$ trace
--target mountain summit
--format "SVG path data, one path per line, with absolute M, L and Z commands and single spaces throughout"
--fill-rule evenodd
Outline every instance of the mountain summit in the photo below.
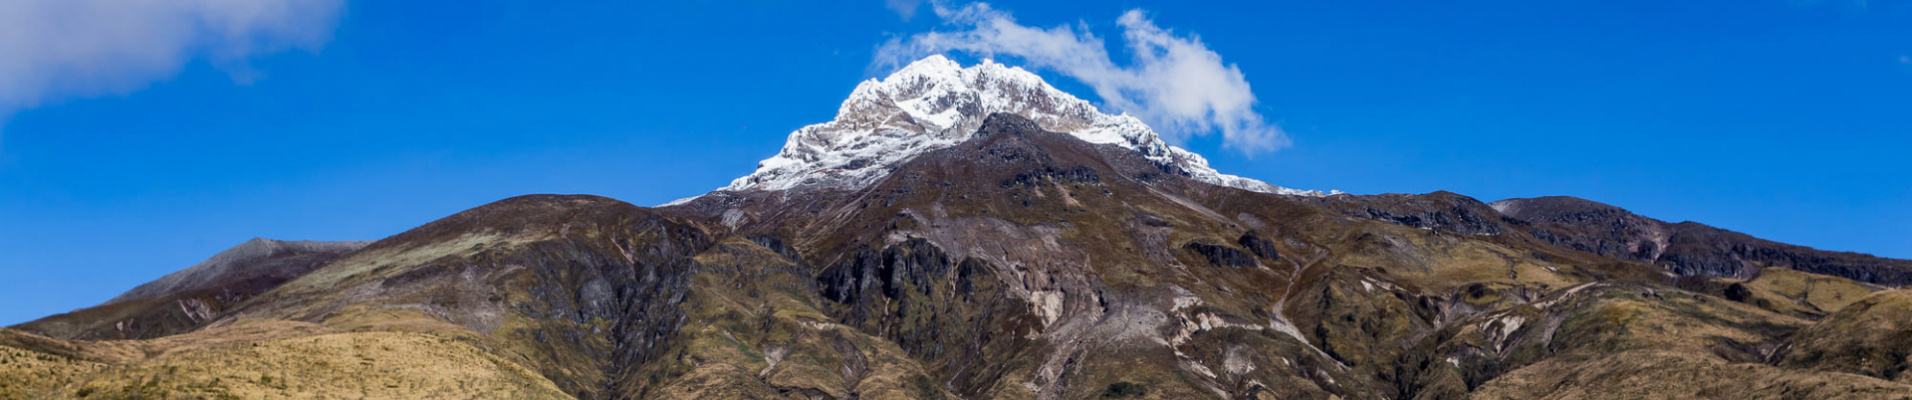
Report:
M 1265 193 L 1322 197 L 1328 193 L 1279 187 L 1261 181 L 1217 172 L 1202 156 L 1165 142 L 1152 128 L 1133 116 L 1104 114 L 1091 103 L 1054 88 L 1034 73 L 988 60 L 968 68 L 940 55 L 933 55 L 903 67 L 885 78 L 863 81 L 842 104 L 834 120 L 804 127 L 792 133 L 780 153 L 759 163 L 757 171 L 719 190 L 731 191 L 824 188 L 861 189 L 890 174 L 899 164 L 928 150 L 947 147 L 967 140 L 990 114 L 1006 113 L 1032 120 L 1043 130 L 1066 133 L 1091 143 L 1116 145 L 1138 152 L 1164 170 L 1209 183 Z

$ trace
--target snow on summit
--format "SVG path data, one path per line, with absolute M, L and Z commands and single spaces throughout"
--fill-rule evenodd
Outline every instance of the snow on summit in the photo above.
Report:
M 1093 143 L 1114 144 L 1137 151 L 1156 163 L 1178 166 L 1196 180 L 1265 193 L 1320 196 L 1327 193 L 1278 187 L 1253 179 L 1218 173 L 1199 155 L 1166 143 L 1149 126 L 1128 114 L 1112 115 L 1100 112 L 1090 103 L 1054 88 L 1032 72 L 987 60 L 966 68 L 940 55 L 933 55 L 903 67 L 886 78 L 863 81 L 843 103 L 833 121 L 806 126 L 792 133 L 779 154 L 761 162 L 754 173 L 737 179 L 719 191 L 782 190 L 826 187 L 848 189 L 863 188 L 883 178 L 902 162 L 925 151 L 962 142 L 977 129 L 988 115 L 999 112 L 1013 113 L 1037 122 L 1043 129 L 1070 134 Z

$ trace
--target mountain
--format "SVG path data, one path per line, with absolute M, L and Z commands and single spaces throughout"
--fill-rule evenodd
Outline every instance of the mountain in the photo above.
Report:
M 14 327 L 43 335 L 68 339 L 139 339 L 166 336 L 193 330 L 226 311 L 226 307 L 271 289 L 367 245 L 371 242 L 349 242 L 283 241 L 256 238 L 216 254 L 207 260 L 132 289 L 98 306 L 36 320 Z
M 1573 197 L 1543 197 L 1539 198 L 1500 200 L 1489 205 L 1496 210 L 1534 225 L 1526 231 L 1534 237 L 1554 245 L 1607 256 L 1657 264 L 1677 274 L 1749 278 L 1765 268 L 1784 268 L 1820 274 L 1840 276 L 1868 283 L 1896 286 L 1912 283 L 1912 261 L 1881 258 L 1860 253 L 1820 251 L 1805 247 L 1772 242 L 1694 222 L 1669 223 L 1636 215 L 1616 207 Z
M 211 289 L 245 290 L 249 288 L 268 288 L 301 275 L 342 255 L 359 249 L 370 243 L 365 241 L 329 242 L 303 241 L 281 241 L 262 238 L 256 238 L 217 254 L 203 262 L 134 288 L 108 301 L 112 303 L 141 299 L 187 291 Z
M 1207 183 L 1267 193 L 1320 196 L 1327 193 L 1278 187 L 1263 182 L 1215 171 L 1202 156 L 1168 144 L 1147 125 L 1133 116 L 1105 114 L 1088 102 L 1056 89 L 1031 72 L 986 60 L 966 69 L 939 54 L 907 65 L 886 78 L 862 82 L 842 104 L 834 121 L 804 127 L 792 133 L 780 153 L 759 163 L 758 171 L 736 180 L 721 191 L 778 190 L 824 187 L 854 190 L 865 187 L 888 175 L 899 163 L 925 151 L 965 142 L 988 116 L 1003 112 L 1032 120 L 1044 130 L 1067 133 L 1090 143 L 1113 144 L 1139 153 L 1165 172 L 1182 174 Z
M 1552 198 L 1484 202 L 1450 192 L 1361 196 L 1280 190 L 1229 179 L 1166 144 L 1131 118 L 1104 114 L 1018 70 L 989 63 L 967 69 L 935 57 L 859 87 L 835 121 L 798 130 L 780 154 L 729 187 L 653 209 L 589 195 L 527 195 L 496 201 L 357 247 L 163 335 L 131 340 L 79 340 L 23 325 L 0 333 L 0 398 L 153 398 L 998 399 L 1137 399 L 1912 398 L 1906 371 L 1909 293 L 1888 278 L 1909 270 L 1904 261 L 1814 250 L 1659 222 L 1585 200 Z M 207 268 L 154 287 L 203 291 L 246 267 Z M 122 301 L 68 314 L 71 322 L 110 327 L 126 320 L 105 310 L 161 297 Z M 1747 261 L 1730 270 L 1685 263 L 1720 248 Z M 1778 261 L 1756 247 L 1795 255 Z
M 1827 251 L 1774 242 L 1694 222 L 1669 223 L 1635 214 L 1620 208 L 1583 199 L 1563 196 L 1500 200 L 1489 204 L 1448 191 L 1420 195 L 1390 194 L 1367 196 L 1334 196 L 1308 200 L 1347 215 L 1392 222 L 1403 225 L 1470 235 L 1510 235 L 1504 239 L 1548 245 L 1612 258 L 1653 264 L 1676 276 L 1705 276 L 1750 279 L 1766 268 L 1774 267 L 1841 277 L 1875 285 L 1902 286 L 1912 282 L 1912 260 L 1892 259 L 1857 253 Z

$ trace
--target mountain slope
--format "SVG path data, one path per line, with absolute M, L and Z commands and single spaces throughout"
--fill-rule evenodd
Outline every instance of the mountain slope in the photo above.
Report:
M 203 262 L 134 288 L 108 301 L 110 303 L 147 298 L 167 294 L 201 289 L 258 286 L 271 286 L 298 276 L 338 257 L 363 247 L 371 242 L 349 242 L 283 241 L 255 238 L 218 254 Z
M 1772 268 L 1753 275 L 1707 276 L 1667 265 L 1680 246 L 1656 244 L 1658 222 L 1573 201 L 1483 203 L 1463 195 L 1288 195 L 1214 180 L 1128 141 L 1103 141 L 1086 134 L 1107 115 L 1004 111 L 978 115 L 984 106 L 882 105 L 870 106 L 888 128 L 859 131 L 854 117 L 792 135 L 793 164 L 867 160 L 855 166 L 760 170 L 741 185 L 654 209 L 586 195 L 529 195 L 500 200 L 385 238 L 223 308 L 179 334 L 146 340 L 71 341 L 0 329 L 0 398 L 208 396 L 342 397 L 499 397 L 601 399 L 1053 399 L 1912 398 L 1904 372 L 1903 292 L 1839 277 Z M 1010 104 L 1019 91 L 952 91 L 955 104 Z M 905 145 L 898 154 L 856 152 L 857 146 Z M 112 325 L 125 320 L 94 315 L 86 323 Z M 1001 73 L 988 65 L 955 77 Z M 884 94 L 879 100 L 945 97 Z M 236 372 L 260 365 L 280 375 Z
M 227 307 L 275 287 L 365 246 L 371 242 L 281 241 L 255 238 L 218 254 L 202 262 L 132 289 L 100 305 L 32 321 L 13 327 L 55 337 L 73 339 L 134 339 L 160 337 L 191 331 L 227 311 Z
M 1443 191 L 1419 195 L 1389 194 L 1366 196 L 1328 196 L 1307 201 L 1350 215 L 1415 227 L 1472 235 L 1490 236 L 1484 240 L 1530 243 L 1621 260 L 1655 264 L 1672 276 L 1705 276 L 1753 279 L 1763 268 L 1782 268 L 1849 279 L 1870 284 L 1896 286 L 1912 283 L 1912 260 L 1887 259 L 1859 253 L 1828 251 L 1764 240 L 1694 222 L 1669 223 L 1635 214 L 1620 208 L 1582 199 L 1562 196 L 1503 200 L 1488 204 L 1463 195 Z
M 214 360 L 252 360 L 330 378 L 327 382 L 390 381 L 421 393 L 457 393 L 462 378 L 496 382 L 485 390 L 541 398 L 990 398 L 1372 398 L 1728 396 L 1734 391 L 1685 387 L 1681 377 L 1720 373 L 1772 381 L 1815 397 L 1856 390 L 1873 395 L 1908 395 L 1912 387 L 1881 376 L 1835 374 L 1836 356 L 1791 357 L 1791 364 L 1766 364 L 1777 354 L 1839 354 L 1862 350 L 1836 338 L 1794 343 L 1814 322 L 1670 285 L 1658 266 L 1555 246 L 1508 228 L 1514 219 L 1461 195 L 1296 197 L 1247 191 L 1164 172 L 1149 159 L 1118 145 L 1090 143 L 1011 114 L 996 114 L 962 143 L 923 152 L 861 191 L 721 192 L 672 207 L 651 210 L 596 196 L 523 196 L 481 206 L 379 241 L 230 308 L 200 331 L 149 342 L 74 342 L 20 338 L 7 350 L 58 361 L 26 371 L 65 371 L 1 393 L 142 393 L 148 382 L 171 393 L 317 394 L 354 387 L 329 384 L 290 385 L 234 375 Z M 440 375 L 383 378 L 379 368 L 308 370 L 326 359 L 307 356 L 371 345 L 423 360 L 490 367 Z M 88 355 L 161 344 L 161 358 Z M 247 340 L 235 328 L 277 332 Z M 1381 212 L 1349 215 L 1352 203 Z M 1599 371 L 1597 375 L 1559 374 L 1565 370 Z
M 1676 274 L 1751 278 L 1764 268 L 1782 268 L 1847 278 L 1863 282 L 1895 286 L 1912 283 L 1912 260 L 1887 259 L 1859 253 L 1825 251 L 1774 242 L 1693 222 L 1669 223 L 1637 215 L 1617 207 L 1571 197 L 1542 197 L 1527 199 L 1511 199 L 1494 202 L 1491 206 L 1507 215 L 1535 225 L 1524 230 L 1533 237 L 1551 244 L 1606 256 L 1658 264 Z

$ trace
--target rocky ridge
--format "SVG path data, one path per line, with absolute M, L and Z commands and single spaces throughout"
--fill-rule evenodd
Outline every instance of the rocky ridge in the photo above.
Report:
M 207 260 L 132 289 L 107 301 L 114 303 L 185 291 L 234 286 L 238 281 L 258 279 L 284 281 L 299 276 L 332 260 L 372 243 L 368 241 L 321 242 L 317 241 L 283 241 L 261 238 L 256 238 L 216 254 Z

